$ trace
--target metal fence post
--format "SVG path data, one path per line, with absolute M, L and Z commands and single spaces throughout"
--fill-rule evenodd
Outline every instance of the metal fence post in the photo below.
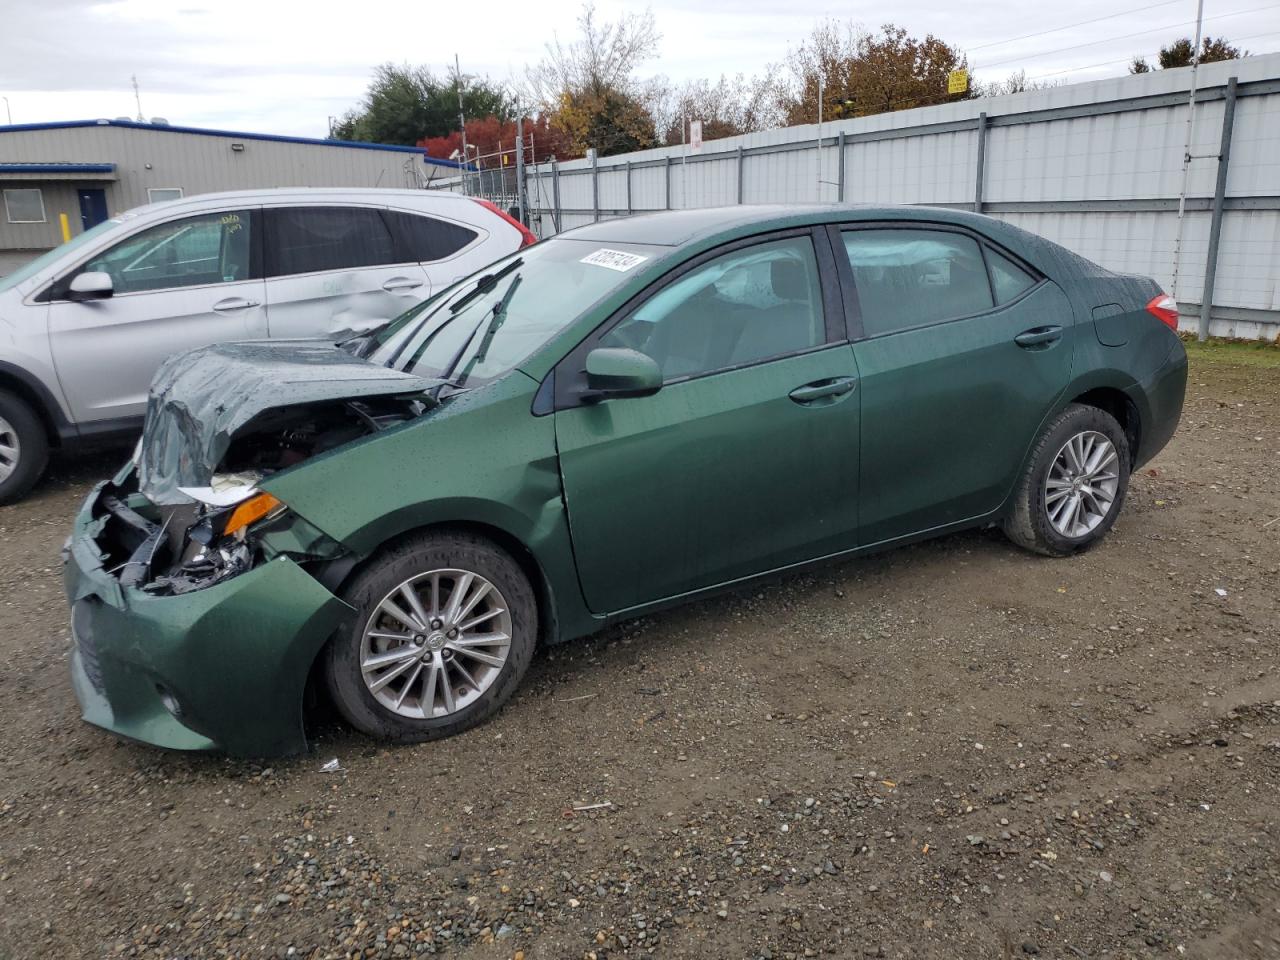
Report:
M 737 203 L 741 205 L 744 201 L 744 154 L 742 145 L 738 145 L 736 150 L 737 190 Z
M 1237 77 L 1231 76 L 1227 82 L 1215 192 L 1213 200 L 1209 240 L 1198 328 L 1198 338 L 1201 342 L 1207 339 L 1216 278 L 1216 269 L 1223 216 L 1225 195 L 1237 97 Z
M 628 160 L 625 165 L 626 187 L 626 208 L 628 216 L 632 215 L 633 211 L 632 200 L 632 161 Z
M 598 153 L 593 149 L 591 154 L 592 174 L 592 196 L 593 222 L 599 222 L 600 217 L 599 200 L 599 180 Z
M 665 178 L 664 182 L 665 194 L 665 210 L 671 210 L 671 155 L 665 156 Z
M 983 208 L 983 200 L 986 136 L 988 127 L 987 116 L 986 112 L 981 112 L 977 119 L 977 128 L 976 180 L 973 207 L 974 212 L 981 213 Z
M 526 224 L 526 215 L 528 207 L 526 194 L 524 152 L 523 117 L 518 117 L 516 123 L 517 143 L 515 164 L 516 170 L 516 200 L 518 211 L 518 219 L 522 224 Z
M 556 234 L 561 232 L 562 226 L 561 200 L 560 183 L 560 174 L 557 160 L 553 157 L 551 164 L 552 170 L 553 214 L 553 223 Z
M 837 201 L 842 203 L 845 199 L 845 184 L 846 176 L 845 172 L 846 140 L 846 136 L 845 131 L 841 130 L 838 135 L 837 142 L 837 157 L 838 163 L 837 186 Z

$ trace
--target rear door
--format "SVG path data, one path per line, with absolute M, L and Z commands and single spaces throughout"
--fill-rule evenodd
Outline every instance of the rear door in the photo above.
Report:
M 1073 310 L 1060 288 L 1009 253 L 996 248 L 974 233 L 943 226 L 895 223 L 842 230 L 837 245 L 844 277 L 856 290 L 861 329 L 853 347 L 861 376 L 862 428 L 860 543 L 869 545 L 982 516 L 998 508 L 1013 487 L 1024 456 L 1043 420 L 1071 379 Z
M 258 251 L 259 207 L 189 215 L 145 228 L 120 241 L 56 281 L 50 292 L 49 331 L 56 370 L 74 420 L 83 422 L 129 418 L 143 415 L 150 381 L 157 368 L 170 354 L 218 342 L 266 336 L 265 296 Z M 109 299 L 73 303 L 65 298 L 71 280 L 81 272 L 105 272 L 112 277 L 114 292 Z
M 342 204 L 277 206 L 265 208 L 264 252 L 268 323 L 272 339 L 313 338 L 342 339 L 363 333 L 394 317 L 430 295 L 431 285 L 424 267 L 408 256 L 384 207 Z
M 661 281 L 646 300 L 580 347 L 556 369 L 556 433 L 575 556 L 587 604 L 598 613 L 614 612 L 854 547 L 857 523 L 858 410 L 854 359 L 844 334 L 832 255 L 825 234 L 818 234 L 818 252 L 808 230 L 743 242 L 710 254 Z M 586 404 L 576 400 L 586 351 L 596 346 L 636 348 L 657 360 L 665 383 L 656 395 Z

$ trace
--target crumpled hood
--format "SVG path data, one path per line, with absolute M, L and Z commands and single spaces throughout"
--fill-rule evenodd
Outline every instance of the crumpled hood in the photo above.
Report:
M 152 382 L 139 454 L 139 490 L 156 505 L 191 502 L 178 488 L 208 486 L 235 433 L 263 411 L 312 402 L 420 393 L 439 383 L 359 359 L 329 343 L 305 340 L 222 343 L 174 355 L 160 368 Z

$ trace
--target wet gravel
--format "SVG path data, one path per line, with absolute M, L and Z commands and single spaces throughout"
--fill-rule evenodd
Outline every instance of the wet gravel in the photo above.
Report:
M 1280 957 L 1280 521 L 1280 365 L 1235 362 L 1231 351 L 1195 354 L 1184 424 L 1171 447 L 1137 477 L 1115 532 L 1098 550 L 1067 562 L 1028 557 L 988 530 L 844 564 L 623 626 L 593 639 L 540 652 L 523 689 L 495 722 L 441 744 L 384 750 L 319 714 L 311 755 L 267 764 L 173 754 L 119 741 L 80 722 L 66 678 L 68 638 L 57 561 L 70 513 L 95 478 L 114 468 L 116 455 L 56 464 L 51 481 L 26 503 L 0 509 L 0 729 L 0 958 L 547 957 L 799 958 L 804 957 L 995 958 Z

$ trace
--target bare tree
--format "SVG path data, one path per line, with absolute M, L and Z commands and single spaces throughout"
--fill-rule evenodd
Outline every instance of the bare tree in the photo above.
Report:
M 651 10 L 640 14 L 625 14 L 614 22 L 601 22 L 592 3 L 587 3 L 578 17 L 578 39 L 566 44 L 557 36 L 546 45 L 546 57 L 539 63 L 526 69 L 526 83 L 529 100 L 550 112 L 557 109 L 565 92 L 601 94 L 607 91 L 636 92 L 635 72 L 640 65 L 656 56 L 660 36 Z

